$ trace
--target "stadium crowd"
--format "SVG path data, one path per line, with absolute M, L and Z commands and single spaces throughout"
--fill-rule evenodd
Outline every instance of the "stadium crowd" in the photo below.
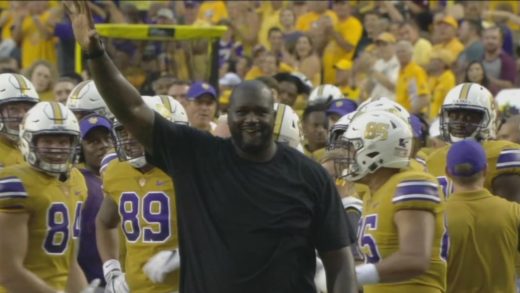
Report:
M 359 292 L 520 292 L 520 1 L 362 1 L 356 0 L 286 1 L 41 1 L 0 1 L 0 279 L 0 292 Z M 219 39 L 157 41 L 99 37 L 92 24 L 186 25 L 196 29 L 222 25 L 226 30 Z M 76 45 L 81 48 L 83 68 L 79 71 Z M 212 71 L 219 76 L 212 85 L 209 77 Z

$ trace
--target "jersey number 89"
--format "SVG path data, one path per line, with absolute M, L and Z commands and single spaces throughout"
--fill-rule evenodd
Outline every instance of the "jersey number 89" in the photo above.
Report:
M 170 207 L 170 201 L 168 196 L 162 192 L 148 192 L 141 200 L 135 192 L 123 192 L 120 198 L 119 209 L 121 220 L 122 229 L 126 237 L 129 242 L 137 242 L 141 237 L 144 242 L 163 242 L 170 238 L 171 232 Z

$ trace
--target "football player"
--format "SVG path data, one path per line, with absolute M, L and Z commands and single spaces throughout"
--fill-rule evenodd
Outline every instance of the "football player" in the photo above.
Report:
M 473 138 L 482 143 L 487 155 L 488 169 L 486 175 L 485 187 L 493 193 L 509 200 L 520 202 L 520 146 L 512 142 L 499 140 L 493 140 L 496 134 L 496 120 L 497 114 L 492 94 L 482 85 L 474 83 L 464 83 L 458 85 L 448 92 L 441 109 L 440 124 L 442 134 L 445 140 L 452 143 L 466 139 Z M 429 155 L 426 160 L 427 171 L 438 178 L 439 182 L 447 196 L 452 192 L 453 186 L 446 176 L 445 171 L 447 153 L 451 145 L 447 145 L 436 150 Z
M 161 251 L 169 251 L 178 257 L 178 251 L 175 200 L 173 183 L 168 175 L 151 165 L 146 163 L 144 156 L 144 149 L 125 129 L 119 122 L 115 120 L 112 132 L 116 145 L 116 150 L 119 160 L 112 160 L 102 173 L 102 178 L 105 195 L 96 223 L 97 243 L 101 258 L 104 263 L 103 267 L 106 283 L 106 292 L 170 292 L 178 290 L 178 273 L 164 274 L 160 277 L 151 281 L 147 277 L 142 270 L 147 261 Z M 179 102 L 168 96 L 143 97 L 147 105 L 163 116 L 175 123 L 188 124 L 188 119 L 183 107 Z M 126 246 L 125 269 L 123 270 L 119 260 L 119 241 L 118 224 L 123 233 Z
M 34 87 L 30 81 L 20 74 L 5 73 L 0 75 L 0 169 L 14 164 L 23 163 L 23 157 L 17 146 L 19 139 L 19 126 L 26 112 L 39 101 L 39 97 Z
M 387 111 L 368 111 L 354 116 L 347 129 L 336 144 L 336 149 L 343 149 L 345 158 L 335 162 L 336 168 L 347 180 L 368 185 L 371 193 L 364 196 L 362 218 L 360 224 L 358 241 L 365 258 L 365 264 L 356 267 L 357 278 L 365 293 L 419 292 L 438 293 L 445 291 L 447 244 L 444 226 L 443 208 L 442 203 L 444 199 L 435 177 L 421 171 L 416 171 L 408 168 L 412 149 L 412 130 L 410 124 L 400 117 Z
M 320 85 L 313 89 L 309 96 L 308 103 L 309 106 L 322 105 L 327 105 L 336 100 L 340 99 L 345 98 L 340 89 L 336 86 L 329 84 Z
M 80 212 L 87 193 L 84 179 L 80 172 L 73 167 L 77 148 L 80 140 L 78 123 L 73 113 L 62 104 L 55 102 L 40 102 L 28 111 L 20 127 L 20 140 L 22 153 L 27 163 L 11 166 L 0 171 L 0 233 L 5 236 L 0 237 L 0 287 L 0 292 L 54 292 L 58 291 L 78 292 L 87 286 L 85 278 L 77 262 L 77 245 L 75 241 L 79 234 Z
M 302 133 L 300 120 L 297 114 L 290 106 L 284 104 L 276 103 L 274 104 L 275 116 L 275 125 L 273 131 L 273 138 L 280 143 L 284 143 L 298 150 L 303 153 L 303 133 Z
M 68 97 L 66 102 L 66 106 L 73 111 L 79 121 L 84 117 L 91 114 L 97 114 L 108 118 L 113 120 L 113 115 L 110 111 L 97 89 L 94 82 L 91 80 L 87 80 L 82 82 L 75 86 Z

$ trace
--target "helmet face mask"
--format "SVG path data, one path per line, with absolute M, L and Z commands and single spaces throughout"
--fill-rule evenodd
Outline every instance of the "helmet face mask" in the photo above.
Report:
M 43 133 L 34 136 L 29 147 L 32 154 L 27 158 L 30 164 L 45 172 L 56 174 L 67 173 L 76 161 L 77 155 L 77 147 L 79 144 L 79 138 L 73 134 L 67 134 Z M 48 146 L 53 143 L 50 141 L 61 141 L 63 146 L 60 147 Z M 67 145 L 63 143 L 64 138 L 68 142 Z M 25 135 L 30 135 L 27 131 Z
M 356 160 L 356 153 L 363 148 L 363 141 L 360 139 L 356 139 L 350 140 L 342 136 L 335 142 L 335 150 L 339 151 L 340 156 L 336 157 L 334 160 L 335 173 L 338 178 L 348 178 L 359 177 L 364 174 L 362 174 L 360 166 Z
M 0 134 L 4 135 L 7 138 L 12 141 L 19 141 L 19 127 L 23 120 L 23 118 L 27 112 L 35 103 L 27 101 L 15 101 L 13 102 L 8 102 L 0 105 Z
M 116 120 L 113 127 L 112 131 L 112 135 L 114 139 L 116 152 L 120 161 L 128 161 L 133 167 L 138 168 L 142 168 L 146 163 L 144 156 L 144 147 L 134 138 L 131 135 L 124 127 L 123 125 Z
M 481 135 L 486 133 L 487 127 L 486 127 L 489 123 L 489 116 L 486 109 L 477 109 L 453 107 L 445 107 L 440 118 L 442 127 L 443 135 L 447 140 L 454 142 L 469 138 L 474 138 L 478 140 L 484 139 L 485 138 Z

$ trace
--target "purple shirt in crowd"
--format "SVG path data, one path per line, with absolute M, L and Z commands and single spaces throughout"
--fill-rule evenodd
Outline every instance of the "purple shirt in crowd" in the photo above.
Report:
M 89 282 L 96 278 L 101 279 L 104 286 L 104 277 L 102 267 L 102 262 L 100 258 L 96 243 L 95 219 L 103 201 L 102 182 L 100 177 L 88 170 L 84 169 L 79 169 L 84 176 L 88 190 L 88 196 L 84 204 L 81 219 L 80 250 L 79 248 L 78 263 L 83 270 L 88 281 Z

